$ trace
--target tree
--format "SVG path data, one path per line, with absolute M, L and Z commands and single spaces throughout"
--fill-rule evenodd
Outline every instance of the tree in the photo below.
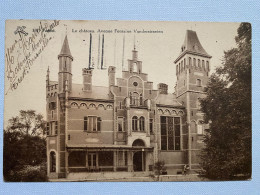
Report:
M 19 176 L 14 174 L 18 173 L 27 166 L 34 166 L 39 165 L 44 162 L 46 162 L 46 143 L 44 135 L 45 126 L 45 122 L 42 115 L 37 113 L 33 110 L 21 110 L 19 116 L 14 117 L 9 120 L 7 128 L 4 131 L 4 167 L 4 177 L 6 181 L 19 181 Z
M 45 123 L 41 114 L 37 114 L 35 110 L 21 110 L 19 116 L 13 117 L 8 121 L 9 124 L 7 128 L 7 131 L 19 131 L 23 134 L 35 136 L 40 136 L 44 135 Z
M 205 147 L 203 150 L 201 155 L 203 172 L 208 178 L 223 180 L 228 179 L 232 179 L 239 174 L 241 174 L 247 177 L 251 177 L 251 144 L 252 140 L 251 123 L 251 43 L 251 25 L 248 23 L 241 23 L 237 31 L 237 35 L 235 38 L 237 45 L 237 47 L 223 53 L 224 54 L 222 66 L 217 68 L 215 73 L 210 77 L 207 89 L 206 88 L 207 97 L 201 101 L 201 109 L 205 114 L 204 121 L 210 124 L 210 127 L 205 136 Z

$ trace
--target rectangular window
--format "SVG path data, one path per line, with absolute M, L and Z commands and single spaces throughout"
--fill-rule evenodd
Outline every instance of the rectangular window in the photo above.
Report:
M 46 134 L 49 135 L 50 134 L 50 130 L 49 126 L 50 128 L 48 121 L 47 123 L 46 130 Z
M 178 117 L 170 117 L 162 116 L 160 117 L 161 125 L 161 150 L 180 150 L 180 118 Z
M 101 117 L 91 116 L 87 116 L 89 117 L 84 117 L 84 131 L 92 131 L 94 132 L 101 131 L 101 121 L 102 123 Z
M 197 125 L 197 133 L 201 135 L 203 134 L 203 130 L 202 125 L 198 124 L 200 125 Z
M 175 150 L 180 150 L 180 118 L 178 117 L 174 117 L 174 124 L 175 138 Z
M 59 134 L 58 133 L 58 121 L 55 121 L 55 135 Z
M 53 110 L 56 109 L 56 102 L 50 102 L 49 105 L 49 109 Z
M 118 117 L 118 131 L 120 132 L 124 131 L 124 118 L 122 117 Z
M 167 129 L 166 118 L 165 116 L 161 116 L 161 150 L 167 150 Z
M 122 102 L 120 100 L 119 103 L 118 109 L 122 109 Z
M 153 133 L 153 119 L 150 119 L 149 121 L 149 125 L 150 133 Z

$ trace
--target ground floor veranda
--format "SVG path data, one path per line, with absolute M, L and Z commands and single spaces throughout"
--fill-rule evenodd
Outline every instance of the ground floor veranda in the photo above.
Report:
M 67 172 L 97 172 L 126 171 L 130 172 L 137 171 L 148 171 L 152 169 L 153 161 L 153 152 L 152 148 L 142 148 L 131 148 L 126 149 L 116 148 L 112 149 L 106 148 L 84 148 L 86 149 L 72 148 L 68 149 L 68 163 Z
M 152 171 L 153 163 L 154 165 L 153 158 L 153 148 L 142 147 L 120 148 L 104 148 L 99 147 L 95 148 L 68 148 L 67 151 L 68 152 L 67 167 L 66 166 L 67 173 L 76 172 L 121 172 L 119 171 L 126 172 L 141 172 Z

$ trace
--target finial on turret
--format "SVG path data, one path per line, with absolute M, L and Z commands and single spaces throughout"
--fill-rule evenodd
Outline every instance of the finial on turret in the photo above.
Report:
M 134 36 L 134 52 L 136 49 L 136 45 L 135 38 L 135 34 Z

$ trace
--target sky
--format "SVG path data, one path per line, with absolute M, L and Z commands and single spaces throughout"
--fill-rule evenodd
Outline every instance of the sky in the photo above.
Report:
M 92 63 L 94 63 L 95 68 L 93 72 L 93 85 L 102 86 L 108 86 L 108 77 L 107 70 L 102 70 L 97 68 L 98 62 L 98 56 L 101 56 L 102 35 L 104 34 L 104 65 L 107 67 L 112 66 L 116 66 L 116 77 L 121 77 L 121 70 L 127 68 L 127 59 L 131 59 L 134 44 L 138 52 L 138 58 L 143 64 L 143 72 L 148 74 L 148 80 L 154 82 L 153 88 L 156 89 L 158 83 L 164 83 L 168 84 L 170 93 L 173 93 L 176 80 L 175 66 L 174 61 L 180 53 L 182 45 L 184 41 L 186 30 L 195 30 L 204 49 L 212 56 L 211 63 L 211 72 L 214 72 L 215 68 L 221 65 L 224 52 L 236 46 L 235 38 L 240 23 L 220 23 L 198 22 L 179 22 L 131 21 L 68 21 L 22 20 L 10 20 L 6 22 L 6 35 L 5 50 L 6 54 L 5 71 L 5 94 L 4 117 L 4 126 L 6 126 L 8 119 L 19 114 L 19 110 L 24 110 L 33 109 L 45 116 L 46 108 L 46 73 L 49 66 L 50 72 L 50 79 L 54 81 L 58 81 L 58 57 L 66 34 L 67 35 L 71 53 L 74 59 L 72 65 L 73 83 L 82 83 L 82 68 L 87 68 L 89 59 L 90 33 L 92 31 Z M 11 69 L 13 78 L 22 78 L 16 89 L 10 89 L 11 80 L 7 78 L 10 74 Z M 25 58 L 30 53 L 31 64 L 28 67 L 23 63 Z M 143 31 L 161 31 L 158 33 L 138 33 L 134 30 Z M 36 33 L 40 25 L 45 27 L 43 33 Z M 15 33 L 18 26 L 23 28 L 17 33 Z M 98 33 L 98 29 L 107 31 L 103 33 Z M 12 81 L 18 82 L 17 79 L 13 79 Z M 29 34 L 24 35 L 22 31 Z M 100 47 L 100 54 L 97 53 Z M 122 43 L 125 38 L 125 44 Z

